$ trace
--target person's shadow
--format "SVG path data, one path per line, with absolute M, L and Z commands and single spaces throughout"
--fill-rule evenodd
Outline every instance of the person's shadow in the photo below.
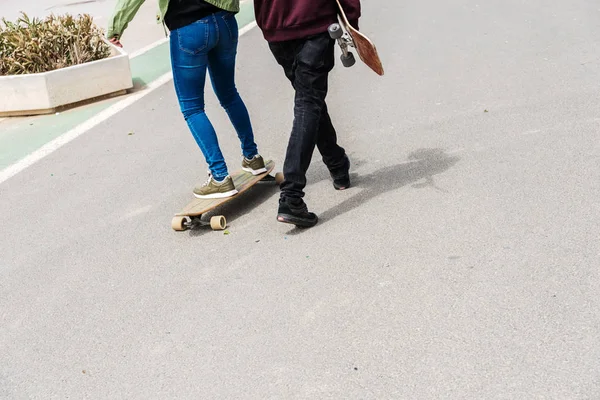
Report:
M 385 167 L 367 175 L 351 175 L 352 187 L 362 189 L 356 194 L 324 212 L 319 215 L 319 224 L 327 223 L 340 215 L 356 208 L 376 197 L 387 192 L 393 191 L 410 184 L 415 188 L 421 188 L 430 187 L 440 191 L 447 191 L 436 186 L 434 176 L 444 172 L 455 165 L 461 159 L 453 155 L 448 155 L 441 149 L 420 149 L 410 153 L 407 161 L 391 166 Z M 301 233 L 305 229 L 293 228 L 287 233 L 291 235 Z

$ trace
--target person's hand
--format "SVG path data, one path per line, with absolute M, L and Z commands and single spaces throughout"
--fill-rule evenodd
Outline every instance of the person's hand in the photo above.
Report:
M 123 48 L 122 44 L 120 42 L 117 38 L 114 37 L 109 40 L 110 42 L 111 43 L 121 48 Z

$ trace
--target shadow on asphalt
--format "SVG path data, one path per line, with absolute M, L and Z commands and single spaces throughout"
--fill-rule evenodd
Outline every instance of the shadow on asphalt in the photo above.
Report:
M 274 194 L 279 191 L 279 186 L 274 183 L 259 183 L 245 192 L 240 196 L 227 202 L 209 213 L 203 214 L 202 220 L 209 221 L 211 216 L 218 215 L 224 215 L 227 220 L 227 230 L 237 218 L 250 212 L 268 199 Z M 213 231 L 209 226 L 195 228 L 188 231 L 190 236 L 194 237 L 203 235 Z M 272 210 L 274 220 L 276 219 L 276 206 Z
M 367 175 L 361 175 L 351 174 L 352 187 L 361 189 L 358 193 L 329 209 L 319 215 L 319 224 L 326 223 L 343 214 L 354 209 L 371 200 L 383 194 L 396 190 L 410 184 L 414 188 L 429 188 L 448 193 L 445 189 L 439 188 L 435 183 L 434 176 L 446 171 L 455 165 L 461 158 L 451 155 L 440 149 L 420 149 L 410 153 L 407 161 L 396 165 L 385 167 Z M 300 234 L 307 230 L 294 227 L 286 234 L 291 235 Z

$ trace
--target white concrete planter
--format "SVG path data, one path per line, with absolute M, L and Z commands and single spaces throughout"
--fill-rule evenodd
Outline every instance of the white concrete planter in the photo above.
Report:
M 113 54 L 108 58 L 44 73 L 8 76 L 0 76 L 0 117 L 46 114 L 55 112 L 57 108 L 86 100 L 112 95 L 123 94 L 133 86 L 130 67 L 129 57 L 122 49 L 110 44 Z

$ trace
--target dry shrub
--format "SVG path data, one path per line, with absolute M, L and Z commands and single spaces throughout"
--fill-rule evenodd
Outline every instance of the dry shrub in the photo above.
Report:
M 0 75 L 13 75 L 45 72 L 110 57 L 110 47 L 103 39 L 103 31 L 95 25 L 91 16 L 86 14 L 75 17 L 68 14 L 59 16 L 51 15 L 44 19 L 30 18 L 24 12 L 16 22 L 10 22 L 3 18 L 0 24 Z

